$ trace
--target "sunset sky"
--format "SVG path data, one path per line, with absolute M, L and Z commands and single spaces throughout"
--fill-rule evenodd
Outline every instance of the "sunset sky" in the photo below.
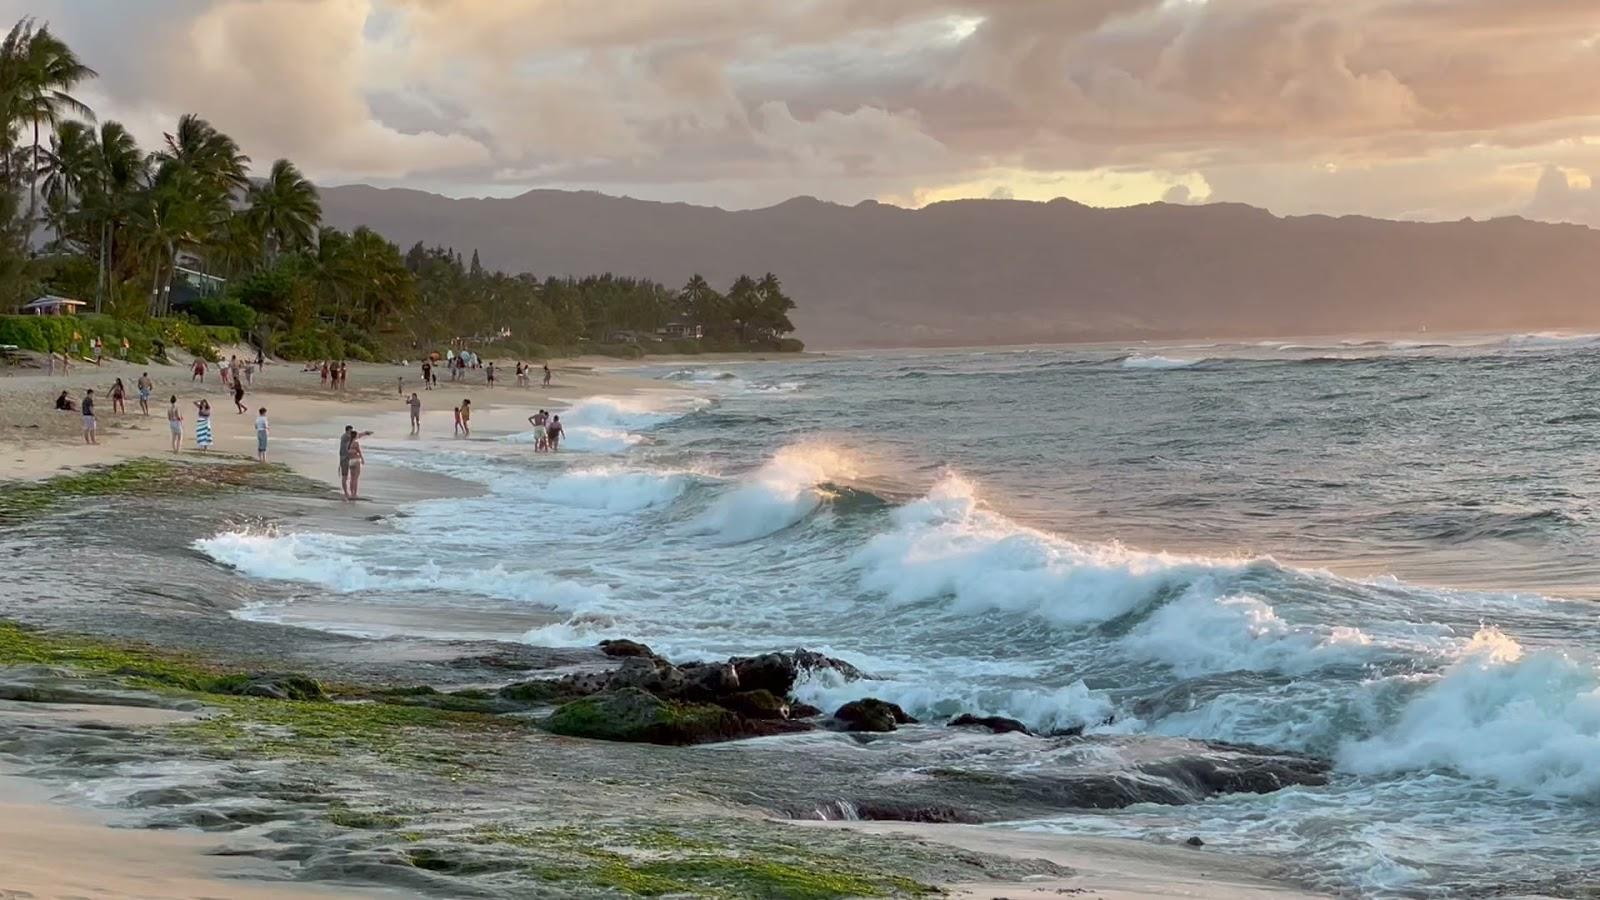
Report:
M 868 197 L 909 206 L 958 197 L 1070 198 L 1102 206 L 1164 199 L 1242 201 L 1287 214 L 1317 212 L 1437 219 L 1515 214 L 1600 225 L 1600 197 L 1589 177 L 1600 172 L 1600 0 L 137 0 L 0 0 L 9 20 L 31 13 L 61 34 L 102 77 L 78 91 L 103 117 L 121 119 L 149 145 L 184 111 L 198 112 L 238 139 L 259 164 L 287 155 L 322 183 L 405 185 L 456 195 L 511 195 L 533 187 L 586 188 L 639 197 L 741 207 L 767 205 L 801 193 L 849 204 Z

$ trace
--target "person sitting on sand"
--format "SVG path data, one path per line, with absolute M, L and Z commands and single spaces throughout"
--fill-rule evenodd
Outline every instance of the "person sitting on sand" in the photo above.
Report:
M 110 390 L 110 394 L 113 405 L 113 409 L 114 413 L 118 413 L 125 414 L 125 386 L 121 378 L 116 378 Z
M 140 408 L 143 415 L 149 416 L 149 406 L 148 402 L 153 392 L 153 382 L 148 372 L 144 372 L 136 383 Z
M 95 432 L 97 425 L 94 408 L 94 392 L 92 388 L 87 390 L 80 406 L 83 424 L 84 442 L 91 445 L 98 443 Z
M 470 428 L 471 406 L 470 399 L 463 399 L 460 410 L 462 435 L 466 437 L 470 437 Z
M 559 415 L 553 416 L 546 430 L 548 446 L 550 452 L 557 452 L 558 450 L 560 441 L 564 434 L 564 428 L 561 423 Z
M 418 394 L 414 391 L 407 402 L 409 410 L 411 429 L 411 435 L 420 435 L 420 422 L 421 402 Z
M 67 390 L 63 390 L 54 403 L 54 408 L 59 411 L 76 411 L 76 405 L 69 397 Z
M 167 415 L 171 437 L 171 448 L 174 453 L 180 452 L 183 422 L 183 418 L 178 405 L 178 399 L 174 394 L 170 399 L 170 403 Z

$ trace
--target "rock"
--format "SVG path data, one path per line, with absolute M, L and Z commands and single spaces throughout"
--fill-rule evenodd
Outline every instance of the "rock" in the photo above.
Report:
M 1184 842 L 1187 846 L 1196 847 L 1204 846 L 1204 842 L 1199 836 L 1192 836 Z
M 796 702 L 790 704 L 790 719 L 806 719 L 818 717 L 824 714 L 822 709 L 802 702 Z
M 258 674 L 230 676 L 219 680 L 213 687 L 216 693 L 281 700 L 308 701 L 326 701 L 328 697 L 320 683 L 314 679 L 305 676 L 289 674 Z
M 790 708 L 788 704 L 765 690 L 756 690 L 736 693 L 723 697 L 718 704 L 750 719 L 790 719 Z
M 687 681 L 681 670 L 664 660 L 654 657 L 635 657 L 624 658 L 623 663 L 617 670 L 611 673 L 605 684 L 605 690 L 614 691 L 630 688 L 636 688 L 663 698 L 675 698 L 683 693 Z
M 846 731 L 879 733 L 895 731 L 899 724 L 915 724 L 917 720 L 909 716 L 898 705 L 873 698 L 866 698 L 841 705 L 833 717 Z
M 545 727 L 555 734 L 604 740 L 679 745 L 695 744 L 732 739 L 743 735 L 745 730 L 739 717 L 731 711 L 713 705 L 677 703 L 665 700 L 638 688 L 630 687 L 578 699 L 560 707 L 545 721 Z
M 574 698 L 575 694 L 564 682 L 556 680 L 533 680 L 510 684 L 501 688 L 498 693 L 503 698 L 521 703 L 540 704 L 569 700 Z
M 717 699 L 740 691 L 742 686 L 735 668 L 727 663 L 696 663 L 685 663 L 679 667 L 685 679 L 684 699 L 706 702 L 712 702 Z
M 789 653 L 769 653 L 751 657 L 736 657 L 729 660 L 738 675 L 741 690 L 764 689 L 779 697 L 788 696 L 802 673 L 825 671 L 835 671 L 845 680 L 857 680 L 865 678 L 865 674 L 851 664 L 814 651 L 800 649 Z
M 602 653 L 609 657 L 638 657 L 659 658 L 647 645 L 627 639 L 613 639 L 611 640 L 602 640 L 598 646 Z
M 1033 734 L 1021 721 L 1005 717 L 995 716 L 978 717 L 970 714 L 963 714 L 953 719 L 948 723 L 948 727 L 981 727 L 989 729 L 993 733 L 999 734 L 1016 732 L 1026 734 Z

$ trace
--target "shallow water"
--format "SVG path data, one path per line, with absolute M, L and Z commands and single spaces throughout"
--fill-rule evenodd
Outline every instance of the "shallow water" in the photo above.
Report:
M 882 680 L 804 685 L 804 698 L 824 706 L 872 693 L 928 719 L 968 712 L 1010 715 L 1043 729 L 1079 726 L 1126 735 L 1120 765 L 1167 737 L 1242 742 L 1329 756 L 1337 766 L 1333 785 L 1023 822 L 1020 827 L 1164 837 L 1202 836 L 1210 846 L 1281 856 L 1302 879 L 1327 888 L 1376 893 L 1560 891 L 1600 865 L 1592 821 L 1600 806 L 1600 625 L 1593 614 L 1600 554 L 1593 529 L 1600 343 L 1584 337 L 1527 336 L 1453 341 L 1046 348 L 853 355 L 815 361 L 664 368 L 654 373 L 676 391 L 584 401 L 565 411 L 571 453 L 534 455 L 526 434 L 481 441 L 369 442 L 369 456 L 485 484 L 484 496 L 417 503 L 389 532 L 356 536 L 227 527 L 195 546 L 252 577 L 308 584 L 242 615 L 359 632 L 514 638 L 537 644 L 586 645 L 605 637 L 635 637 L 674 657 L 714 656 L 803 645 L 845 656 Z M 1009 743 L 981 763 L 1006 772 L 1063 763 Z M 953 739 L 926 754 L 971 758 L 970 739 Z

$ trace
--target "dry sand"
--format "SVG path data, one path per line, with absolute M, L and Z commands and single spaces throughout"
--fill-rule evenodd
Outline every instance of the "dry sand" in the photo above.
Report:
M 319 386 L 319 376 L 296 363 L 272 363 L 257 373 L 244 401 L 251 412 L 238 416 L 212 365 L 203 384 L 191 381 L 186 366 L 138 366 L 107 360 L 103 366 L 75 365 L 70 374 L 46 375 L 42 368 L 0 368 L 0 479 L 36 479 L 131 458 L 170 456 L 165 399 L 176 393 L 185 417 L 184 460 L 204 457 L 192 449 L 193 401 L 206 396 L 214 408 L 216 443 L 209 457 L 234 460 L 254 458 L 254 409 L 267 406 L 272 427 L 271 458 L 336 486 L 336 439 L 345 422 L 402 436 L 409 430 L 401 393 L 421 388 L 418 365 L 351 364 L 349 390 L 337 395 Z M 282 869 L 240 867 L 205 855 L 216 839 L 199 833 L 106 828 L 106 821 L 90 813 L 54 805 L 43 788 L 21 779 L 0 775 L 0 897 L 279 898 L 354 896 L 357 891 L 268 883 Z M 953 897 L 975 898 L 1101 897 L 1292 898 L 1316 896 L 1274 883 L 1265 863 L 1199 849 L 1131 841 L 1016 832 L 967 826 L 890 823 L 817 823 L 819 827 L 847 827 L 871 833 L 899 833 L 962 849 L 1053 861 L 1075 871 L 1071 877 L 1014 884 L 947 885 Z M 629 361 L 591 357 L 555 365 L 553 387 L 515 388 L 513 367 L 496 361 L 497 387 L 487 388 L 482 370 L 469 372 L 467 383 L 450 383 L 442 374 L 438 390 L 423 393 L 425 434 L 448 437 L 453 426 L 452 406 L 464 396 L 474 400 L 474 428 L 490 433 L 523 430 L 529 409 L 542 406 L 557 411 L 581 397 L 664 389 L 661 382 L 628 376 Z M 363 479 L 363 493 L 375 502 L 350 506 L 354 519 L 409 501 L 472 492 L 476 486 L 439 476 L 371 465 Z M 170 713 L 120 708 L 5 704 L 0 717 L 75 716 L 133 726 Z M 53 399 L 64 388 L 76 402 L 90 386 L 96 390 L 101 444 L 83 445 L 79 414 L 53 411 Z M 147 370 L 156 383 L 149 418 L 139 414 L 134 383 Z M 649 359 L 632 365 L 682 361 L 686 366 L 753 361 L 752 356 Z M 127 414 L 112 412 L 109 385 L 120 376 L 128 388 Z M 302 438 L 327 439 L 323 448 Z

